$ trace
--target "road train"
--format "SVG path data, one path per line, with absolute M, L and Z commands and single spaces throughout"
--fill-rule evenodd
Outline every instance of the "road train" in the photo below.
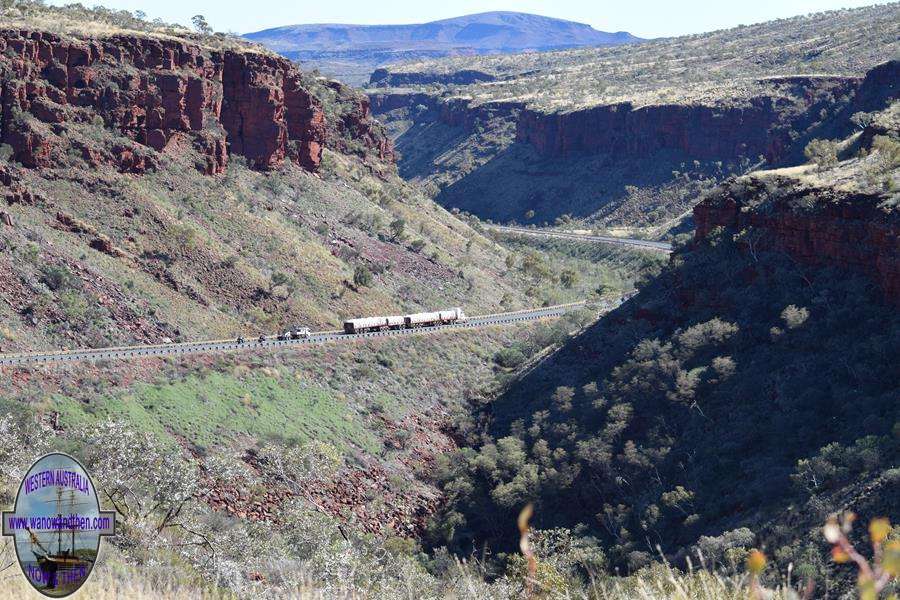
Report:
M 389 316 L 367 317 L 347 320 L 343 324 L 343 333 L 348 334 L 355 334 L 378 331 L 389 330 L 410 329 L 465 322 L 468 318 L 460 307 L 432 312 L 417 313 L 401 316 Z M 295 327 L 273 337 L 280 341 L 307 339 L 312 335 L 309 327 Z M 256 340 L 261 344 L 269 340 L 269 336 L 261 335 Z M 242 336 L 235 339 L 238 344 L 246 344 L 246 339 Z
M 311 328 L 298 326 L 279 334 L 275 338 L 279 341 L 307 339 L 311 337 Z M 261 335 L 256 339 L 260 344 L 265 343 L 269 338 L 265 335 Z M 236 339 L 236 343 L 241 344 L 246 343 L 246 339 L 242 336 L 240 336 Z
M 368 317 L 346 320 L 343 325 L 345 334 L 355 334 L 375 331 L 409 329 L 465 322 L 468 318 L 460 307 L 432 312 L 417 313 L 401 316 L 386 316 Z

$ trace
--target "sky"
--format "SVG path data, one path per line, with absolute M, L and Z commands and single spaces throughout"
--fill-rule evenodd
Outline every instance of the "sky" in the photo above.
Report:
M 287 2 L 275 0 L 232 1 L 220 0 L 81 0 L 86 6 L 101 4 L 110 8 L 144 11 L 149 17 L 189 25 L 192 15 L 202 14 L 216 31 L 246 33 L 277 26 L 310 23 L 396 24 L 417 23 L 481 12 L 503 10 L 532 13 L 586 23 L 601 31 L 627 31 L 640 37 L 663 37 L 702 32 L 821 11 L 883 3 L 889 0 L 753 0 L 746 2 L 695 0 L 636 0 L 610 2 L 603 0 L 448 0 L 441 3 L 418 0 L 342 0 L 327 2 Z M 50 0 L 49 4 L 64 5 L 73 0 Z

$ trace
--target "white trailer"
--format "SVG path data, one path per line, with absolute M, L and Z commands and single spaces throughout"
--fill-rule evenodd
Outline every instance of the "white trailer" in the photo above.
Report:
M 344 332 L 350 334 L 361 333 L 371 331 L 379 331 L 387 329 L 399 329 L 403 327 L 405 319 L 401 316 L 381 316 L 379 317 L 367 317 L 348 320 L 344 322 Z
M 435 325 L 441 321 L 440 312 L 427 312 L 423 313 L 416 313 L 404 316 L 405 325 L 407 328 L 411 328 Z

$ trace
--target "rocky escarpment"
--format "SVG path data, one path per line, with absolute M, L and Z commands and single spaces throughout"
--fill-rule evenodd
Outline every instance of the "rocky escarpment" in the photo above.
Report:
M 812 187 L 787 178 L 777 177 L 771 179 L 748 178 L 729 181 L 694 208 L 695 240 L 703 240 L 715 228 L 722 227 L 735 231 L 751 228 L 764 234 L 763 243 L 783 249 L 800 262 L 816 265 L 831 265 L 869 275 L 877 281 L 889 302 L 900 305 L 900 214 L 882 205 L 886 199 L 882 194 L 843 191 L 832 187 Z
M 178 40 L 135 36 L 114 36 L 98 39 L 71 39 L 40 31 L 2 30 L 0 36 L 0 143 L 10 145 L 13 159 L 30 168 L 50 167 L 73 146 L 92 165 L 110 164 L 125 172 L 140 172 L 154 167 L 159 155 L 188 142 L 203 156 L 197 168 L 208 174 L 223 173 L 230 153 L 244 156 L 255 169 L 273 169 L 288 160 L 315 171 L 328 140 L 326 117 L 321 100 L 310 92 L 301 72 L 282 57 L 237 50 L 212 50 Z M 91 125 L 113 130 L 125 138 L 111 146 L 73 136 L 67 127 L 73 124 Z M 365 132 L 362 142 L 383 143 L 374 132 L 380 131 L 366 114 L 360 114 L 356 129 Z
M 459 98 L 444 99 L 425 93 L 409 93 L 391 92 L 389 93 L 373 93 L 369 95 L 373 113 L 378 116 L 398 110 L 414 111 L 413 119 L 431 121 L 436 120 L 449 126 L 462 128 L 465 132 L 472 132 L 478 125 L 483 125 L 496 118 L 516 117 L 526 106 L 521 102 L 494 102 L 475 105 L 471 100 Z
M 496 77 L 490 74 L 476 70 L 462 70 L 445 73 L 393 72 L 385 68 L 375 69 L 370 77 L 369 85 L 376 87 L 397 87 L 411 85 L 464 85 L 495 81 Z
M 893 60 L 875 67 L 868 71 L 859 88 L 858 92 L 854 98 L 852 110 L 865 112 L 879 110 L 885 106 L 889 101 L 900 98 L 900 60 Z
M 859 84 L 859 79 L 832 77 L 793 77 L 770 80 L 765 83 L 773 88 L 771 94 L 755 96 L 746 100 L 722 101 L 714 105 L 668 104 L 635 107 L 631 102 L 603 105 L 571 112 L 547 113 L 529 109 L 522 112 L 517 129 L 517 141 L 530 144 L 542 154 L 552 156 L 564 155 L 576 152 L 593 153 L 600 152 L 649 155 L 658 150 L 673 149 L 700 160 L 727 160 L 743 157 L 754 158 L 762 154 L 770 163 L 777 161 L 791 142 L 791 132 L 816 118 L 820 110 L 839 97 L 852 96 Z

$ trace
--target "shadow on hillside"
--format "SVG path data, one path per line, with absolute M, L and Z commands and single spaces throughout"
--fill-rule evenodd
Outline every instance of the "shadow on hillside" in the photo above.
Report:
M 448 208 L 456 207 L 486 219 L 502 222 L 514 221 L 525 222 L 525 212 L 532 210 L 536 213 L 530 223 L 553 222 L 557 217 L 568 214 L 574 217 L 587 217 L 603 209 L 608 213 L 627 199 L 626 186 L 648 188 L 665 185 L 673 180 L 673 171 L 684 172 L 685 168 L 694 169 L 686 157 L 674 151 L 658 152 L 649 157 L 637 158 L 620 155 L 600 154 L 575 154 L 553 158 L 542 156 L 528 144 L 514 143 L 488 162 L 442 190 L 434 200 Z
M 603 539 L 620 567 L 650 559 L 656 543 L 673 556 L 703 535 L 716 536 L 746 526 L 764 543 L 793 544 L 846 501 L 865 518 L 900 511 L 900 499 L 882 485 L 900 453 L 900 442 L 891 431 L 900 420 L 898 373 L 894 358 L 900 350 L 900 313 L 882 303 L 870 279 L 831 269 L 802 269 L 781 253 L 763 252 L 753 260 L 738 251 L 732 241 L 685 252 L 676 257 L 681 264 L 666 272 L 625 305 L 607 315 L 519 377 L 488 408 L 487 432 L 497 445 L 479 465 L 500 465 L 484 479 L 464 513 L 473 539 L 513 539 L 514 510 L 503 507 L 535 500 L 538 528 L 584 525 L 589 533 Z M 814 467 L 822 472 L 808 477 L 797 461 L 813 459 L 829 443 L 840 449 Z M 784 512 L 791 504 L 803 507 L 798 514 Z

